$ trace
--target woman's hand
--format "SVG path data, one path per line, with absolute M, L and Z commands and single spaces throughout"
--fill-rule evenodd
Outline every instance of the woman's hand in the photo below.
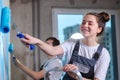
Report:
M 79 79 L 77 75 L 78 74 L 73 73 L 72 70 L 78 70 L 78 67 L 72 64 L 67 64 L 63 67 L 63 71 L 67 72 L 71 77 L 77 80 Z
M 32 44 L 37 44 L 39 41 L 40 40 L 27 34 L 24 33 L 22 34 L 26 37 L 25 38 L 21 38 L 21 40 L 23 43 Z
M 63 71 L 68 72 L 66 71 L 78 70 L 78 67 L 72 64 L 67 64 L 63 67 Z

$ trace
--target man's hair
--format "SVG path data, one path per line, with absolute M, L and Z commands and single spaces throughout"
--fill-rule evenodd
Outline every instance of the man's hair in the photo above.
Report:
M 46 39 L 46 41 L 51 40 L 53 40 L 53 46 L 56 46 L 60 44 L 60 42 L 57 38 L 53 37 L 50 37 Z

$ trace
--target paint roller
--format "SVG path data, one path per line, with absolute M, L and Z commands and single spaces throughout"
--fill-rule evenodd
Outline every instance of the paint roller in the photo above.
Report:
M 6 33 L 8 33 L 10 30 L 11 16 L 11 12 L 9 7 L 6 7 L 2 8 L 1 21 L 1 29 L 0 27 L 1 32 Z M 18 32 L 17 35 L 17 37 L 21 38 L 25 38 L 25 36 L 20 32 Z M 35 46 L 31 44 L 29 44 L 30 46 L 30 50 L 34 50 Z M 14 27 L 17 28 L 15 24 L 14 23 Z M 12 44 L 9 46 L 12 47 Z
M 8 50 L 10 53 L 11 54 L 13 63 L 16 65 L 17 58 L 15 57 L 14 52 L 14 44 L 10 43 L 8 49 Z
M 1 32 L 6 33 L 8 33 L 10 30 L 11 17 L 11 12 L 9 7 L 6 7 L 2 8 L 1 21 L 1 29 L 0 27 Z
M 25 45 L 29 45 L 29 49 L 32 50 L 36 49 L 34 48 L 36 47 L 32 44 L 28 44 L 24 43 Z M 21 33 L 19 32 L 16 36 L 20 38 L 25 38 L 25 36 Z
M 19 38 L 25 38 L 25 36 L 21 33 L 23 32 L 20 32 L 17 26 L 14 22 L 12 18 L 11 19 L 11 20 L 13 27 L 14 30 L 17 31 L 16 37 L 17 36 Z M 29 45 L 29 49 L 32 50 L 36 49 L 35 48 L 35 45 L 31 44 L 26 44 Z M 25 42 L 24 44 L 26 45 Z
M 13 53 L 14 51 L 14 44 L 10 43 L 9 46 L 8 50 L 12 55 L 14 61 L 16 58 Z

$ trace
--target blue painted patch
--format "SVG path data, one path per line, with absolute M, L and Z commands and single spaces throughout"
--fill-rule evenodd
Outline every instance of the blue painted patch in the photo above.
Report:
M 0 31 L 0 76 L 0 80 L 10 80 L 10 55 L 8 51 L 8 48 L 10 40 L 9 37 L 11 36 L 8 34 L 4 35 L 3 32 Z M 2 12 L 3 4 L 3 0 L 0 0 L 0 29 L 1 31 L 2 27 L 1 25 L 2 19 L 1 20 L 2 16 L 2 14 L 1 16 Z M 8 32 L 9 30 L 6 31 L 6 28 L 5 31 Z M 6 23 L 5 24 L 6 26 Z M 5 37 L 6 37 L 6 38 L 5 39 Z

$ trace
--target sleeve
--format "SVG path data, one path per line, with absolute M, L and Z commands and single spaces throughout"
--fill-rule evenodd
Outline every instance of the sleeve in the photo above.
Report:
M 105 80 L 107 72 L 109 66 L 110 60 L 110 56 L 108 51 L 104 48 L 103 49 L 101 55 L 99 59 L 96 64 L 95 69 L 96 67 L 95 73 L 95 77 L 99 79 L 100 80 Z
M 60 46 L 63 48 L 64 52 L 63 56 L 62 57 L 62 61 L 63 65 L 64 65 L 69 62 L 69 61 L 71 57 L 74 46 L 76 42 L 76 40 L 72 39 L 68 39 L 67 41 L 63 42 Z
M 67 40 L 60 45 L 63 49 L 65 54 L 67 52 L 68 52 L 73 42 L 73 39 L 69 39 Z
M 56 67 L 62 67 L 62 63 L 60 59 L 56 58 L 53 59 L 48 61 L 43 68 L 46 72 L 47 71 Z

